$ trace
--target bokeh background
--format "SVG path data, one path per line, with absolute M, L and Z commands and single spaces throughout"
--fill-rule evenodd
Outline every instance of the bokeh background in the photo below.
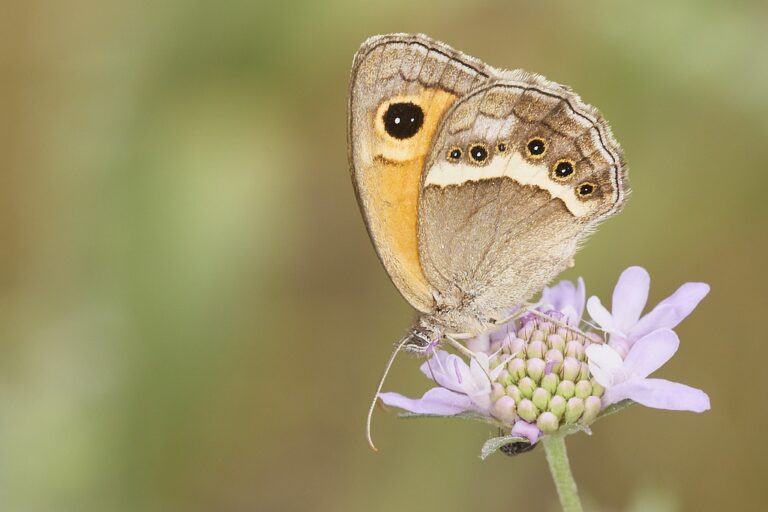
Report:
M 768 3 L 759 1 L 589 2 L 557 1 L 328 2 L 3 0 L 0 11 L 0 510 L 14 512 L 73 511 L 216 511 L 553 510 L 557 503 L 541 450 L 516 458 L 477 459 L 480 445 L 492 432 L 480 424 L 446 421 L 404 421 L 380 411 L 374 421 L 380 453 L 371 453 L 364 440 L 364 415 L 385 358 L 415 316 L 385 275 L 370 245 L 351 188 L 346 153 L 346 90 L 351 59 L 359 44 L 370 35 L 395 31 L 424 32 L 499 67 L 530 69 L 572 86 L 605 114 L 626 151 L 634 193 L 624 213 L 606 223 L 577 257 L 577 266 L 564 277 L 585 276 L 589 292 L 607 298 L 622 268 L 638 263 L 651 270 L 654 303 L 688 279 L 710 282 L 713 292 L 681 327 L 682 349 L 658 374 L 710 392 L 713 411 L 700 415 L 634 408 L 595 425 L 593 436 L 570 437 L 570 452 L 579 486 L 594 510 L 759 510 L 765 507 L 768 413 L 765 387 L 768 223 Z M 400 360 L 386 388 L 416 394 L 428 388 L 413 359 Z

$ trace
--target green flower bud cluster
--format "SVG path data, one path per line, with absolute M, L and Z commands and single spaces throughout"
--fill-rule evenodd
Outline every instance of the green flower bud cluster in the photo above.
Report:
M 500 364 L 506 364 L 506 368 L 502 370 L 492 387 L 493 415 L 504 423 L 511 425 L 519 419 L 536 424 L 543 433 L 550 434 L 567 425 L 588 425 L 595 420 L 601 408 L 601 398 L 605 390 L 591 376 L 585 354 L 586 347 L 602 339 L 593 333 L 588 333 L 589 339 L 575 331 L 538 318 L 531 318 L 518 330 L 495 344 L 496 354 L 491 363 L 491 369 Z

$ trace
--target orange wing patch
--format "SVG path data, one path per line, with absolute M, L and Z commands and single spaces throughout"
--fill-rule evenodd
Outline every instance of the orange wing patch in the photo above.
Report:
M 429 151 L 439 123 L 443 115 L 456 99 L 455 95 L 440 89 L 426 89 L 418 94 L 389 98 L 378 107 L 372 120 L 374 131 L 369 147 L 363 149 L 365 164 L 359 170 L 359 191 L 364 201 L 369 218 L 369 230 L 376 243 L 380 256 L 388 270 L 393 267 L 390 275 L 401 293 L 417 302 L 416 307 L 425 312 L 431 310 L 432 298 L 432 288 L 425 277 L 419 260 L 418 243 L 418 204 L 424 163 Z M 402 138 L 390 135 L 385 124 L 385 115 L 391 105 L 411 103 L 420 107 L 423 113 L 423 124 L 413 136 Z

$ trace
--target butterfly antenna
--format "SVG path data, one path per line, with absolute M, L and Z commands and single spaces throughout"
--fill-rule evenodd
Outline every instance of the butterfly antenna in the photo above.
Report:
M 386 365 L 382 376 L 379 382 L 371 404 L 368 411 L 366 423 L 366 437 L 369 445 L 373 451 L 378 451 L 372 440 L 371 430 L 372 416 L 385 380 L 391 368 L 398 353 L 410 338 L 410 334 L 405 337 L 397 344 Z

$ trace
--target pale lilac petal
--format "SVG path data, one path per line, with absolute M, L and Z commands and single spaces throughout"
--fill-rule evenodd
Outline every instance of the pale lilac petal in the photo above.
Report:
M 549 306 L 556 310 L 560 310 L 567 306 L 574 306 L 576 293 L 576 288 L 572 282 L 567 280 L 564 280 L 551 287 L 545 287 L 542 293 L 540 302 L 542 305 Z
M 602 344 L 591 344 L 586 350 L 590 372 L 598 383 L 607 388 L 613 385 L 621 376 L 623 364 L 623 360 L 618 352 L 608 345 Z
M 654 309 L 638 321 L 635 327 L 631 329 L 631 340 L 636 340 L 648 333 L 661 328 L 671 329 L 676 326 L 693 311 L 701 300 L 708 294 L 710 287 L 705 283 L 685 283 L 672 295 L 658 304 Z
M 671 410 L 683 410 L 695 412 L 702 412 L 710 409 L 709 397 L 703 391 L 678 383 L 671 382 L 663 379 L 633 379 L 607 389 L 603 397 L 603 407 L 626 399 L 630 399 L 648 407 Z
M 647 302 L 650 284 L 650 276 L 644 268 L 638 266 L 634 266 L 626 269 L 621 275 L 614 289 L 611 312 L 616 326 L 620 331 L 626 333 L 636 324 Z
M 453 392 L 444 388 L 437 387 L 429 390 L 419 399 L 411 399 L 397 393 L 391 392 L 379 393 L 379 397 L 385 404 L 412 412 L 421 414 L 452 415 L 467 411 L 476 410 L 471 400 L 465 395 Z
M 457 356 L 446 351 L 440 350 L 421 365 L 420 369 L 427 377 L 436 382 L 441 386 L 457 392 L 463 392 L 464 388 L 462 381 L 462 375 L 469 372 L 469 368 L 464 360 Z
M 649 334 L 643 337 L 634 343 L 630 349 L 624 360 L 624 370 L 628 376 L 632 377 L 645 378 L 662 366 L 674 355 L 679 346 L 679 339 L 673 331 L 666 329 L 660 329 Z
M 523 437 L 527 438 L 531 444 L 535 444 L 537 441 L 541 433 L 540 429 L 534 424 L 528 423 L 524 421 L 520 420 L 516 422 L 511 430 L 511 436 Z
M 632 344 L 625 338 L 619 335 L 610 335 L 608 344 L 621 355 L 622 358 L 626 357 L 630 349 Z
M 489 353 L 490 351 L 491 338 L 488 333 L 484 333 L 477 336 L 466 341 L 466 347 L 471 351 L 477 353 Z
M 611 314 L 602 304 L 599 298 L 593 295 L 587 302 L 587 310 L 589 313 L 591 318 L 606 332 L 618 332 Z
M 586 294 L 584 282 L 583 278 L 578 278 L 576 286 L 573 282 L 566 280 L 561 281 L 553 287 L 545 287 L 542 293 L 541 299 L 539 303 L 543 308 L 550 308 L 563 313 L 569 323 L 575 325 L 579 323 L 583 315 L 586 298 Z
M 585 283 L 583 278 L 579 277 L 577 280 L 577 288 L 575 296 L 574 306 L 578 314 L 578 324 L 583 316 L 586 303 L 586 292 Z

